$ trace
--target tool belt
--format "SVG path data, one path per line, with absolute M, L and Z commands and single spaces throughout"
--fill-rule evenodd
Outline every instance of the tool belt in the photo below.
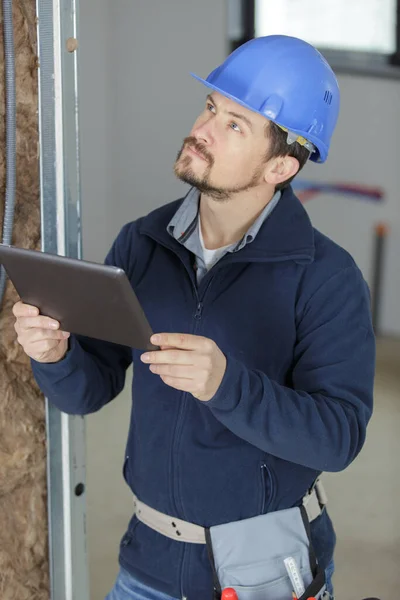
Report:
M 146 505 L 134 496 L 134 506 L 137 519 L 152 529 L 163 535 L 180 542 L 206 545 L 213 573 L 214 591 L 214 599 L 219 600 L 223 589 L 228 587 L 235 589 L 240 600 L 292 600 L 292 592 L 300 600 L 305 600 L 311 596 L 319 600 L 330 597 L 326 592 L 324 571 L 319 567 L 311 543 L 309 523 L 321 515 L 327 502 L 327 498 L 321 481 L 318 479 L 303 498 L 302 506 L 273 512 L 240 521 L 207 528 L 164 514 Z
M 137 519 L 152 529 L 165 536 L 180 542 L 199 544 L 206 544 L 206 529 L 198 525 L 169 516 L 154 509 L 143 503 L 134 495 L 134 509 Z M 303 498 L 303 505 L 310 523 L 321 514 L 324 507 L 327 503 L 327 497 L 322 482 L 318 479 L 312 487 Z

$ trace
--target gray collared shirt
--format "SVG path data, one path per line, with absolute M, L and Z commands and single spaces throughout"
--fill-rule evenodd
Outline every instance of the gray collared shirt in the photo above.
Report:
M 204 256 L 199 233 L 199 210 L 200 192 L 194 187 L 192 187 L 181 205 L 168 225 L 167 232 L 196 256 L 196 267 L 197 279 L 198 285 L 207 272 L 207 267 L 204 260 Z M 239 251 L 254 240 L 264 222 L 272 212 L 281 197 L 281 192 L 278 191 L 256 220 L 251 226 L 240 241 L 229 246 L 225 250 L 220 256 L 219 260 L 228 252 L 233 253 Z

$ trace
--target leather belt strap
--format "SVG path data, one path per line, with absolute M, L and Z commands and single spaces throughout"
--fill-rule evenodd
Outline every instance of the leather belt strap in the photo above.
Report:
M 197 544 L 206 544 L 205 529 L 200 526 L 162 513 L 150 507 L 139 500 L 134 495 L 134 508 L 137 519 L 152 529 L 169 538 L 182 542 Z M 303 504 L 305 508 L 310 522 L 314 520 L 321 514 L 323 509 L 327 502 L 326 494 L 321 482 L 318 479 L 315 484 L 303 499 Z

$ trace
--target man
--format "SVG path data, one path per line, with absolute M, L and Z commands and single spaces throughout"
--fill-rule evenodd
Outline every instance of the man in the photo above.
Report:
M 108 599 L 181 598 L 212 600 L 215 581 L 203 532 L 221 524 L 251 523 L 255 517 L 281 515 L 283 510 L 302 506 L 302 501 L 322 471 L 340 471 L 349 465 L 362 448 L 371 414 L 374 365 L 374 337 L 371 323 L 368 291 L 362 275 L 349 254 L 315 229 L 289 184 L 308 159 L 325 162 L 339 110 L 339 92 L 335 76 L 323 57 L 310 45 L 293 37 L 273 36 L 253 40 L 236 51 L 203 82 L 209 89 L 204 109 L 184 142 L 175 164 L 175 175 L 192 186 L 187 196 L 123 227 L 105 262 L 124 268 L 156 334 L 151 341 L 162 349 L 146 353 L 87 338 L 58 332 L 59 324 L 39 315 L 37 310 L 18 303 L 14 309 L 18 339 L 31 359 L 36 380 L 50 401 L 69 414 L 89 414 L 110 401 L 123 389 L 126 368 L 134 360 L 133 401 L 124 475 L 135 496 L 136 511 L 120 544 L 121 573 Z M 335 535 L 321 495 L 317 495 L 317 513 L 310 517 L 311 542 L 331 594 Z M 257 583 L 251 574 L 246 587 L 235 588 L 240 599 L 259 599 Z M 242 547 L 245 554 L 258 542 L 252 538 Z M 277 598 L 273 591 L 265 587 L 265 597 Z

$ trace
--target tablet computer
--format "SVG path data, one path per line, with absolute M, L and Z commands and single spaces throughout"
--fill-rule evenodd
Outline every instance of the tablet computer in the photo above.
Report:
M 145 350 L 159 349 L 150 343 L 152 331 L 143 310 L 123 269 L 119 268 L 32 250 L 28 250 L 0 244 L 0 260 L 23 302 L 37 307 L 41 314 L 55 319 L 61 323 L 61 330 Z

